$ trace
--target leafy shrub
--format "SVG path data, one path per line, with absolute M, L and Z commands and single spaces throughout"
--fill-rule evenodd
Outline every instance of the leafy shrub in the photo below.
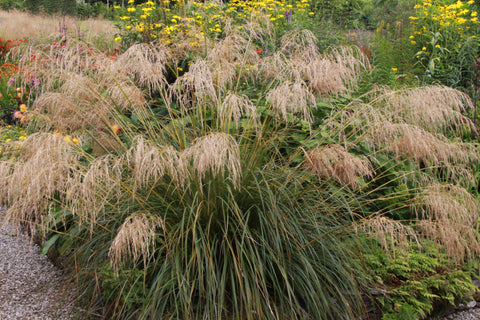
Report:
M 435 81 L 447 85 L 455 87 L 469 88 L 474 78 L 472 70 L 473 63 L 478 55 L 480 41 L 477 36 L 480 26 L 473 0 L 467 2 L 446 0 L 433 2 L 428 0 L 414 6 L 417 10 L 416 15 L 410 17 L 413 28 L 413 33 L 410 37 L 412 43 L 416 49 L 416 58 L 418 62 L 424 69 L 424 76 L 423 80 L 430 83 Z

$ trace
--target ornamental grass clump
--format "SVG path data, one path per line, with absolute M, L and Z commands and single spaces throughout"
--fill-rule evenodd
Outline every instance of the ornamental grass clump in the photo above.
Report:
M 352 275 L 356 272 L 348 262 L 351 255 L 340 240 L 351 236 L 347 231 L 348 221 L 337 215 L 332 216 L 328 208 L 329 201 L 317 189 L 316 179 L 307 172 L 272 161 L 268 146 L 276 137 L 263 134 L 253 140 L 234 137 L 222 132 L 209 132 L 197 137 L 185 136 L 175 144 L 186 146 L 177 150 L 166 141 L 175 142 L 174 136 L 162 136 L 149 131 L 154 140 L 139 136 L 134 139 L 132 148 L 124 154 L 110 155 L 90 160 L 90 165 L 80 178 L 75 200 L 65 207 L 79 223 L 65 232 L 84 236 L 67 238 L 78 250 L 70 258 L 90 261 L 85 272 L 92 272 L 101 266 L 105 270 L 111 270 L 112 279 L 101 277 L 100 281 L 118 281 L 114 296 L 118 306 L 111 311 L 111 317 L 120 317 L 132 311 L 126 307 L 127 298 L 136 303 L 140 319 L 170 315 L 183 318 L 208 318 L 241 317 L 247 319 L 270 319 L 304 317 L 307 313 L 319 319 L 332 317 L 348 320 L 361 309 L 351 295 L 358 291 L 358 280 Z M 127 270 L 142 271 L 144 275 L 139 288 L 129 287 L 114 275 L 125 274 Z M 331 299 L 342 302 L 342 309 L 332 308 Z
M 47 238 L 57 233 L 51 248 L 57 250 L 66 263 L 73 266 L 86 294 L 102 305 L 97 312 L 107 318 L 164 319 L 355 319 L 363 312 L 361 291 L 366 291 L 364 271 L 357 262 L 364 247 L 363 239 L 372 237 L 387 252 L 416 240 L 423 221 L 437 224 L 444 220 L 423 191 L 427 182 L 452 180 L 447 169 L 464 170 L 478 158 L 468 145 L 450 141 L 443 133 L 442 120 L 453 128 L 462 123 L 455 119 L 465 110 L 454 97 L 456 92 L 434 88 L 378 98 L 378 93 L 360 97 L 368 101 L 343 105 L 344 93 L 355 87 L 361 72 L 369 67 L 367 59 L 358 48 L 341 48 L 320 52 L 310 31 L 291 32 L 277 45 L 275 30 L 265 22 L 260 28 L 253 20 L 244 34 L 218 26 L 226 38 L 212 46 L 206 38 L 201 56 L 181 56 L 168 44 L 136 44 L 115 60 L 93 51 L 94 57 L 85 57 L 84 45 L 67 44 L 41 56 L 49 64 L 30 64 L 30 76 L 38 72 L 46 84 L 34 105 L 43 129 L 82 132 L 82 143 L 76 146 L 59 136 L 58 150 L 43 142 L 33 152 L 29 141 L 20 147 L 18 165 L 0 164 L 0 171 L 8 175 L 8 180 L 0 180 L 0 187 L 6 185 L 5 201 L 10 207 L 7 217 L 36 222 L 47 221 L 43 230 Z M 422 122 L 413 122 L 423 111 L 411 115 L 405 110 L 411 100 L 439 94 L 434 104 L 414 102 L 433 115 Z M 416 202 L 419 215 L 413 220 L 410 205 Z M 79 55 L 72 61 L 63 61 L 63 49 L 67 58 Z M 413 224 L 405 227 L 400 218 Z M 219 3 L 208 8 L 217 10 Z M 197 4 L 206 10 L 207 4 Z

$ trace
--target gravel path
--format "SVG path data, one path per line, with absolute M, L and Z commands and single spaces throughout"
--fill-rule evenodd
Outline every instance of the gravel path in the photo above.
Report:
M 476 320 L 480 319 L 480 308 L 476 307 L 468 310 L 457 312 L 454 313 L 448 316 L 441 318 L 435 318 L 435 320 Z M 433 317 L 432 320 L 434 320 Z
M 18 234 L 12 226 L 2 226 L 3 222 L 0 218 L 0 320 L 26 320 L 75 319 L 73 306 L 74 292 L 71 285 L 61 273 L 41 251 L 39 247 L 31 242 L 26 236 Z

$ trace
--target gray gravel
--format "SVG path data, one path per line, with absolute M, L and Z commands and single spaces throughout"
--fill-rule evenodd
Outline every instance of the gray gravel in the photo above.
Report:
M 455 312 L 449 315 L 444 317 L 432 318 L 429 320 L 476 320 L 480 319 L 480 308 L 476 307 L 467 310 Z
M 33 244 L 27 236 L 18 233 L 11 225 L 4 226 L 0 218 L 0 320 L 33 320 L 74 319 L 75 310 L 73 306 L 74 292 L 72 284 L 61 273 L 41 251 L 38 245 Z M 2 213 L 0 207 L 0 217 Z

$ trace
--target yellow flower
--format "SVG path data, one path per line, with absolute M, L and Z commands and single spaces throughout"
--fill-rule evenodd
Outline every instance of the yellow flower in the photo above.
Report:
M 394 67 L 393 67 L 390 69 L 394 72 L 397 72 L 398 70 L 398 68 Z
M 132 27 L 133 26 L 127 25 L 125 28 L 125 29 L 130 30 Z
M 440 48 L 441 46 L 437 44 L 436 46 L 435 44 L 435 48 Z
M 147 19 L 147 15 L 145 14 L 143 14 L 139 16 L 141 17 L 139 18 L 143 19 Z
M 118 36 L 116 37 L 115 37 L 114 41 L 117 42 L 121 40 L 123 38 L 119 36 Z
M 128 3 L 129 4 L 134 4 L 135 1 L 133 0 L 129 0 Z
M 133 7 L 130 7 L 126 10 L 129 12 L 134 12 L 137 10 Z
M 27 106 L 25 104 L 21 104 L 19 107 L 20 111 L 22 112 L 26 112 L 27 110 Z
M 415 45 L 416 43 L 417 42 L 413 40 L 412 39 L 411 44 Z
M 422 47 L 422 51 L 426 51 L 426 47 L 424 47 L 426 46 Z
M 183 68 L 179 67 L 177 67 L 178 72 L 179 71 L 183 71 Z

